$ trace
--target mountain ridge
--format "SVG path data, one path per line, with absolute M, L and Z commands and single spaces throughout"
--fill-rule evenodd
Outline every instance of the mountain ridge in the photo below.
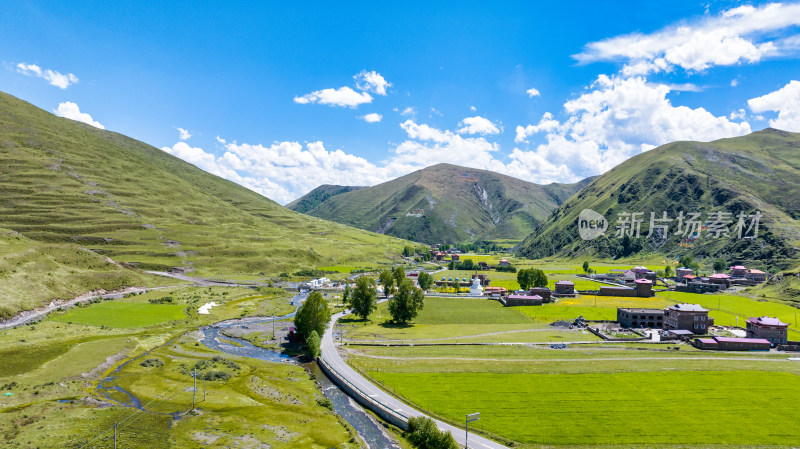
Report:
M 546 218 L 552 210 L 592 179 L 591 178 L 572 184 L 555 183 L 540 185 L 499 173 L 444 163 L 439 163 L 377 185 L 331 195 L 304 213 L 376 232 L 425 243 L 457 243 L 467 241 L 503 239 L 521 241 L 537 222 Z M 305 196 L 290 204 L 293 208 L 307 200 Z M 319 195 L 316 188 L 308 195 Z

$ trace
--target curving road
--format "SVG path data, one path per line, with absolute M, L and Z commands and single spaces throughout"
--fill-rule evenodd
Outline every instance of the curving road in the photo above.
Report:
M 331 322 L 323 337 L 321 347 L 321 358 L 332 368 L 349 382 L 378 402 L 398 413 L 410 417 L 423 416 L 427 415 L 403 402 L 373 384 L 345 363 L 337 352 L 333 337 L 333 329 L 337 321 L 343 316 L 349 313 L 349 311 L 343 311 L 332 316 Z M 469 440 L 469 447 L 476 449 L 509 449 L 508 447 L 480 436 L 470 433 Z M 450 432 L 459 444 L 465 445 L 465 430 L 434 419 L 439 429 Z

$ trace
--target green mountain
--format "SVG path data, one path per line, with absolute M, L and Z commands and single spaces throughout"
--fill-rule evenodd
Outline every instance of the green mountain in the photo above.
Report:
M 342 186 L 325 184 L 314 189 L 307 194 L 286 205 L 286 207 L 297 212 L 303 213 L 307 213 L 315 208 L 328 199 L 336 195 L 353 191 L 363 188 L 359 186 Z
M 650 251 L 672 256 L 686 253 L 701 257 L 723 258 L 730 262 L 752 263 L 763 266 L 787 267 L 796 265 L 800 242 L 800 135 L 769 128 L 746 136 L 707 142 L 674 142 L 635 156 L 596 179 L 563 204 L 517 248 L 518 255 L 535 258 L 553 255 L 577 256 L 585 254 L 616 257 Z M 585 208 L 602 214 L 610 226 L 603 236 L 587 241 L 579 236 L 578 217 Z M 678 233 L 678 217 L 680 212 L 700 212 L 703 229 L 695 239 L 685 239 Z M 762 215 L 757 238 L 738 238 L 738 214 L 752 215 L 758 210 Z M 617 236 L 617 224 L 627 228 L 624 213 L 642 212 L 640 238 Z M 650 227 L 650 211 L 662 219 L 664 211 L 674 221 L 659 223 L 669 225 L 667 239 L 657 237 L 663 228 L 654 227 L 654 234 L 647 238 Z M 727 238 L 713 230 L 728 227 L 731 237 Z M 743 217 L 743 222 L 748 228 L 754 219 Z M 754 237 L 752 231 L 742 237 Z M 732 215 L 714 215 L 718 212 Z
M 169 270 L 176 266 L 201 276 L 265 275 L 336 264 L 365 261 L 383 261 L 388 256 L 396 256 L 403 247 L 402 241 L 295 213 L 250 190 L 210 174 L 159 149 L 127 137 L 53 115 L 6 94 L 0 93 L 0 233 L 0 305 L 8 305 L 2 316 L 53 298 L 67 298 L 94 288 L 142 284 L 146 276 L 140 270 Z M 81 280 L 64 281 L 71 269 Z M 95 267 L 87 273 L 86 266 Z
M 471 241 L 508 239 L 517 241 L 529 234 L 538 222 L 547 218 L 553 210 L 591 180 L 586 180 L 576 184 L 560 184 L 540 185 L 488 171 L 461 167 L 448 164 L 438 164 L 382 184 L 330 196 L 311 209 L 303 210 L 307 214 L 377 232 L 426 243 L 453 243 Z M 308 196 L 320 197 L 316 190 L 292 203 L 295 210 L 301 210 L 300 205 L 314 202 Z M 322 193 L 331 190 L 326 186 L 322 186 Z

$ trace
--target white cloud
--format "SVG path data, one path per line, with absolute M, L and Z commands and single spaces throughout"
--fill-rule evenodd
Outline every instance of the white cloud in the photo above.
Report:
M 376 123 L 381 121 L 383 117 L 381 114 L 375 113 L 370 113 L 360 117 L 363 120 L 368 123 Z
M 485 135 L 498 134 L 502 131 L 500 128 L 489 120 L 480 116 L 476 116 L 472 117 L 468 117 L 462 120 L 459 124 L 460 128 L 456 131 L 460 134 L 478 134 Z
M 770 126 L 778 129 L 796 132 L 800 131 L 800 81 L 792 80 L 782 88 L 762 96 L 748 100 L 748 107 L 755 113 L 761 113 L 770 111 L 774 111 L 778 112 L 778 117 L 769 121 Z
M 349 87 L 345 86 L 337 89 L 329 88 L 320 90 L 301 96 L 293 98 L 295 103 L 302 104 L 317 103 L 332 106 L 337 106 L 354 108 L 361 104 L 371 103 L 373 99 L 372 96 L 365 92 L 357 92 Z
M 175 129 L 179 131 L 179 136 L 180 140 L 187 140 L 192 137 L 192 135 L 188 130 L 178 127 L 174 127 Z
M 417 111 L 416 107 L 407 107 L 401 111 L 400 112 L 401 115 L 405 117 L 412 117 L 416 115 Z M 397 110 L 396 107 L 395 110 Z
M 531 88 L 526 91 L 530 98 L 532 98 L 536 96 L 540 96 L 540 91 L 535 88 Z
M 357 88 L 364 91 L 368 91 L 383 96 L 387 95 L 386 89 L 392 86 L 392 84 L 386 81 L 384 77 L 375 71 L 368 72 L 365 70 L 354 76 Z
M 43 69 L 39 66 L 34 64 L 19 63 L 16 67 L 19 73 L 44 79 L 50 84 L 65 90 L 71 84 L 78 83 L 79 79 L 72 73 L 65 74 L 55 71 L 47 69 Z
M 767 57 L 780 55 L 791 50 L 798 37 L 794 35 L 776 39 L 775 35 L 781 32 L 789 32 L 800 23 L 800 4 L 771 3 L 760 7 L 744 6 L 727 10 L 716 16 L 710 16 L 690 22 L 680 23 L 649 34 L 635 33 L 618 36 L 587 44 L 584 51 L 573 57 L 583 63 L 599 61 L 626 61 L 622 71 L 624 76 L 637 76 L 655 72 L 670 71 L 677 67 L 690 71 L 701 71 L 713 66 L 724 66 L 745 63 L 755 63 Z
M 477 108 L 473 105 L 469 107 L 470 111 L 475 112 L 477 111 Z
M 66 118 L 85 123 L 100 129 L 105 129 L 103 125 L 93 119 L 90 114 L 81 112 L 77 104 L 70 102 L 61 102 L 53 112 L 58 116 Z
M 515 142 L 519 143 L 526 141 L 528 137 L 540 132 L 551 132 L 556 130 L 561 123 L 553 119 L 551 112 L 546 112 L 540 121 L 537 125 L 517 126 L 516 133 Z
M 743 109 L 739 109 L 736 111 L 732 111 L 729 115 L 729 119 L 733 121 L 736 120 L 743 120 L 745 119 L 747 115 L 745 110 Z
M 733 79 L 732 81 L 731 79 L 730 86 L 732 87 L 736 87 L 738 84 L 738 79 Z
M 562 181 L 603 173 L 632 156 L 665 143 L 678 140 L 696 140 L 705 141 L 746 134 L 751 131 L 748 122 L 732 122 L 728 117 L 717 117 L 702 108 L 693 109 L 685 106 L 673 106 L 666 97 L 670 90 L 666 85 L 648 83 L 643 77 L 625 78 L 600 75 L 588 92 L 564 104 L 564 108 L 569 117 L 563 122 L 556 122 L 549 113 L 544 115 L 539 124 L 517 127 L 516 141 L 521 142 L 537 132 L 546 132 L 543 143 L 530 151 L 515 150 L 517 160 L 529 162 L 531 171 L 536 167 L 532 161 L 540 162 L 546 161 L 551 165 L 543 165 L 542 169 L 548 176 L 559 175 Z M 536 157 L 525 153 L 536 152 Z

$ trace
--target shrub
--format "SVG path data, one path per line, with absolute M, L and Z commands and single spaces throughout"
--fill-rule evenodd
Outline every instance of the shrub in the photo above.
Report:
M 459 447 L 450 433 L 441 431 L 437 427 L 432 419 L 425 417 L 413 417 L 408 420 L 408 429 L 406 432 L 406 437 L 413 446 L 420 449 L 458 449 Z
M 140 363 L 141 366 L 146 368 L 153 367 L 160 367 L 164 365 L 164 363 L 159 359 L 155 358 L 151 358 L 144 361 Z

